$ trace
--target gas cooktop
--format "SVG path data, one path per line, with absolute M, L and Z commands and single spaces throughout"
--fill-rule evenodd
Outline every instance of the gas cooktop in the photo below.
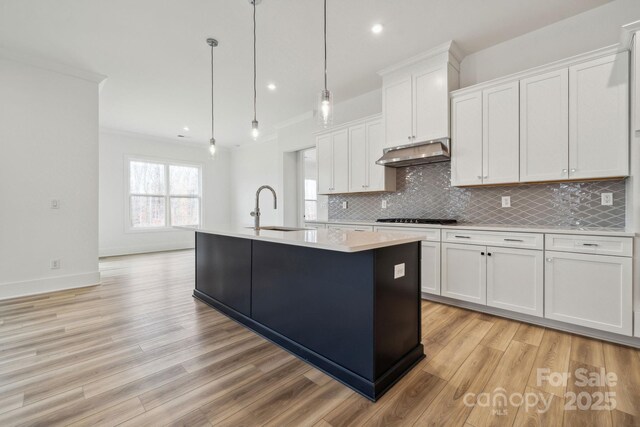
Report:
M 376 222 L 387 223 L 395 223 L 418 224 L 436 224 L 441 225 L 454 224 L 458 222 L 454 219 L 436 219 L 414 218 L 386 218 L 384 219 L 377 219 Z

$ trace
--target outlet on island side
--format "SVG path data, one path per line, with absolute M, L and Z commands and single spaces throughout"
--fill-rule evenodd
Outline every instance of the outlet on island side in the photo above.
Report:
M 612 206 L 613 204 L 613 194 L 611 193 L 601 193 L 601 205 L 604 206 Z
M 58 259 L 54 259 L 50 261 L 50 269 L 59 269 L 60 267 L 60 260 Z
M 510 196 L 502 196 L 501 201 L 503 209 L 504 208 L 511 207 L 511 203 Z

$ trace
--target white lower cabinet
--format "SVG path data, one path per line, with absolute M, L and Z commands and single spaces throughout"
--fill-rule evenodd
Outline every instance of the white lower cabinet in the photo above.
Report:
M 632 304 L 632 258 L 622 257 L 547 251 L 545 255 L 545 314 L 546 318 L 624 335 L 631 336 L 633 319 Z
M 486 248 L 482 246 L 442 243 L 442 270 L 441 295 L 448 297 L 480 304 L 486 304 Z
M 487 305 L 489 306 L 541 317 L 543 316 L 544 266 L 542 251 L 505 248 L 487 247 Z
M 327 227 L 326 224 L 318 223 L 309 223 L 305 222 L 304 225 L 305 228 L 320 229 L 324 229 Z
M 439 295 L 441 294 L 441 244 L 437 242 L 427 242 L 423 241 L 421 245 L 421 288 L 422 292 Z

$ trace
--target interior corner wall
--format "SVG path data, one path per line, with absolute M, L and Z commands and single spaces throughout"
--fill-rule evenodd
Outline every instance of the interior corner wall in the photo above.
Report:
M 512 39 L 466 56 L 461 63 L 461 87 L 465 87 L 566 58 L 618 43 L 620 39 L 621 26 L 640 19 L 640 0 L 617 0 Z
M 200 146 L 178 143 L 170 140 L 132 133 L 112 131 L 101 131 L 99 149 L 100 174 L 99 187 L 99 256 L 109 256 L 191 248 L 194 247 L 194 235 L 193 231 L 173 230 L 139 231 L 130 232 L 128 225 L 126 198 L 128 189 L 125 182 L 126 158 L 130 156 L 180 162 L 200 165 L 202 169 L 202 226 L 209 227 L 223 226 L 229 224 L 229 184 L 229 170 L 230 154 L 228 150 L 219 149 L 213 161 L 209 156 L 206 144 Z
M 316 146 L 314 133 L 321 130 L 317 124 L 316 118 L 309 116 L 287 126 L 279 128 L 275 137 L 265 142 L 251 142 L 231 151 L 231 180 L 234 190 L 231 195 L 231 224 L 238 226 L 253 226 L 253 218 L 248 214 L 254 210 L 256 189 L 262 185 L 270 185 L 275 189 L 279 199 L 279 208 L 274 210 L 270 192 L 261 192 L 261 224 L 296 226 L 299 224 L 290 217 L 297 208 L 298 201 L 294 191 L 289 186 L 289 180 L 296 179 L 295 169 L 290 162 L 291 158 L 284 154 Z M 379 113 L 382 109 L 381 89 L 378 89 L 334 104 L 334 124 L 337 125 Z M 319 219 L 326 220 L 328 216 L 328 200 L 326 196 L 319 196 Z
M 0 198 L 4 207 L 0 211 L 0 299 L 78 287 L 99 283 L 98 254 L 98 83 L 5 59 L 0 58 L 0 144 L 2 151 L 0 158 Z M 52 260 L 61 260 L 59 269 L 50 269 Z M 59 199 L 59 209 L 51 209 L 51 199 Z

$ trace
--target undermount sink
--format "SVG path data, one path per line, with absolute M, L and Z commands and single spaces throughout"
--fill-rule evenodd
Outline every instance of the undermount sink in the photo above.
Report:
M 308 230 L 304 228 L 298 228 L 279 226 L 262 226 L 257 228 L 251 227 L 246 227 L 256 230 L 261 230 L 280 231 L 297 231 Z

